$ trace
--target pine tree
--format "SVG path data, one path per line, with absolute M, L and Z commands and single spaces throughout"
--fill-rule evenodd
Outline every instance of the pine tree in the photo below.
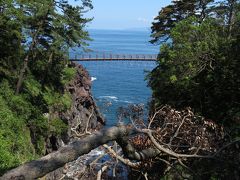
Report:
M 48 58 L 50 62 L 54 52 L 63 52 L 67 54 L 68 48 L 76 46 L 83 46 L 87 45 L 85 40 L 89 40 L 88 33 L 84 30 L 85 24 L 92 19 L 87 19 L 82 17 L 85 10 L 86 6 L 91 7 L 89 1 L 83 1 L 82 6 L 73 6 L 68 3 L 68 1 L 44 0 L 46 1 L 38 0 L 33 2 L 29 0 L 24 2 L 20 1 L 17 7 L 16 7 L 19 12 L 23 14 L 23 18 L 22 19 L 24 36 L 26 41 L 25 46 L 27 47 L 22 67 L 20 71 L 16 88 L 16 95 L 20 92 L 25 74 L 28 67 L 29 61 L 34 61 L 36 58 L 37 52 L 42 51 L 53 51 L 48 53 L 49 57 Z
M 176 23 L 180 22 L 182 20 L 187 18 L 191 16 L 195 16 L 199 18 L 199 20 L 202 20 L 206 18 L 208 11 L 208 7 L 212 2 L 214 0 L 174 0 L 171 5 L 165 6 L 167 7 L 162 8 L 157 17 L 155 17 L 154 21 L 151 28 L 152 29 L 152 33 L 151 37 L 153 38 L 150 42 L 152 43 L 165 42 L 169 37 L 170 32 L 173 27 L 175 27 Z
M 4 0 L 0 2 L 0 50 L 1 48 L 0 55 L 0 83 L 3 77 L 4 78 L 10 78 L 11 81 L 14 80 L 19 63 L 18 59 L 22 56 L 23 52 L 23 47 L 21 46 L 21 42 L 22 36 L 21 31 L 22 25 L 18 18 L 17 12 L 14 7 L 11 0 Z

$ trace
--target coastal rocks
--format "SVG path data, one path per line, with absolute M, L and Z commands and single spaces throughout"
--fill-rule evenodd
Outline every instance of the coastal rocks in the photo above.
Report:
M 98 109 L 90 91 L 91 87 L 91 79 L 87 71 L 80 65 L 72 63 L 70 66 L 75 67 L 77 71 L 76 74 L 75 78 L 67 85 L 66 90 L 66 91 L 71 92 L 70 93 L 72 97 L 72 106 L 70 110 L 63 114 L 61 118 L 66 121 L 68 122 L 69 127 L 68 134 L 70 138 L 78 137 L 83 134 L 87 132 L 100 129 L 105 123 Z
M 70 109 L 66 112 L 60 115 L 60 117 L 63 121 L 68 123 L 68 130 L 67 134 L 62 137 L 62 139 L 57 138 L 53 136 L 49 138 L 47 142 L 48 152 L 54 151 L 65 144 L 70 142 L 77 138 L 81 138 L 89 134 L 94 131 L 99 130 L 105 123 L 105 122 L 100 113 L 98 109 L 90 91 L 91 89 L 91 79 L 87 71 L 79 64 L 72 63 L 68 66 L 76 68 L 76 73 L 75 77 L 64 89 L 71 94 L 72 100 L 72 105 Z M 81 173 L 78 169 L 84 169 L 86 161 L 92 158 L 91 152 L 89 156 L 89 154 L 79 158 L 75 161 L 67 164 L 63 167 L 57 170 L 46 175 L 44 178 L 49 180 L 56 179 L 61 179 L 62 177 L 66 177 L 63 179 L 74 179 L 77 171 L 80 175 Z M 99 153 L 96 149 L 93 153 Z

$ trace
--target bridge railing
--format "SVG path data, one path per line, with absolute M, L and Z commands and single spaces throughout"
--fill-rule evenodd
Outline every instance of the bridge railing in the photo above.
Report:
M 71 60 L 80 61 L 103 60 L 101 61 L 108 60 L 148 60 L 152 61 L 157 59 L 157 55 L 155 54 L 108 54 L 105 53 L 101 54 L 75 54 L 73 59 L 72 57 Z

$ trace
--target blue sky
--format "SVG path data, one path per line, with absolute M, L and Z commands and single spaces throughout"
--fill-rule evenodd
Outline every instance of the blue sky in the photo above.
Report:
M 85 17 L 94 17 L 94 19 L 88 26 L 92 29 L 130 29 L 137 28 L 150 27 L 154 17 L 157 15 L 159 10 L 166 5 L 170 4 L 171 0 L 93 0 L 94 9 L 87 13 Z M 74 0 L 70 0 L 70 2 L 75 3 Z

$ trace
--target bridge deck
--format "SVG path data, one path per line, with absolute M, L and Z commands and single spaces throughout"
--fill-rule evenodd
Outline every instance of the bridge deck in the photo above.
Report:
M 157 55 L 154 54 L 154 55 L 149 54 L 145 55 L 140 55 L 134 54 L 136 55 L 132 55 L 120 54 L 122 55 L 106 54 L 88 54 L 89 55 L 83 54 L 85 55 L 75 55 L 75 58 L 70 58 L 70 61 L 156 61 L 157 59 Z
M 70 61 L 156 61 L 156 59 L 143 59 L 139 58 L 133 59 L 134 58 L 130 59 L 115 58 L 97 58 L 99 59 L 93 58 L 86 58 L 82 59 L 70 59 Z

